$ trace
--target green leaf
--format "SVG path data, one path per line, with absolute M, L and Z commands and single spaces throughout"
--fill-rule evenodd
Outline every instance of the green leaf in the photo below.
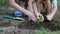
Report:
M 43 22 L 42 17 L 39 17 L 38 22 L 38 23 L 42 23 Z

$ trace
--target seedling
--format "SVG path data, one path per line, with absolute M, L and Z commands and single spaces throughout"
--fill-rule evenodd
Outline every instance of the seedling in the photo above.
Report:
M 38 23 L 42 23 L 43 22 L 42 17 L 39 17 L 38 22 Z

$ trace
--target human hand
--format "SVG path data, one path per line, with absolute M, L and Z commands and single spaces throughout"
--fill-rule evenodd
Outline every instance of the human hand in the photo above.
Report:
M 28 16 L 29 16 L 29 20 L 31 20 L 35 22 L 37 21 L 37 19 L 33 13 L 29 13 Z
M 42 17 L 42 21 L 44 21 L 44 18 L 42 14 L 38 13 L 35 14 L 37 19 L 40 19 L 38 18 Z
M 48 15 L 46 16 L 47 20 L 51 21 L 53 17 L 53 15 Z

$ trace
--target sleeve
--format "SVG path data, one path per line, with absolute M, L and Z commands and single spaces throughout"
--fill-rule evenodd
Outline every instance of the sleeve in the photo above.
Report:
M 57 5 L 57 0 L 52 0 L 52 4 L 55 5 Z

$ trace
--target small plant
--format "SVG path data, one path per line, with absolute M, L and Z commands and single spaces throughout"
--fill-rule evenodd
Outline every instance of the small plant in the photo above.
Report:
M 43 22 L 42 17 L 39 17 L 38 22 L 38 23 L 42 23 Z

